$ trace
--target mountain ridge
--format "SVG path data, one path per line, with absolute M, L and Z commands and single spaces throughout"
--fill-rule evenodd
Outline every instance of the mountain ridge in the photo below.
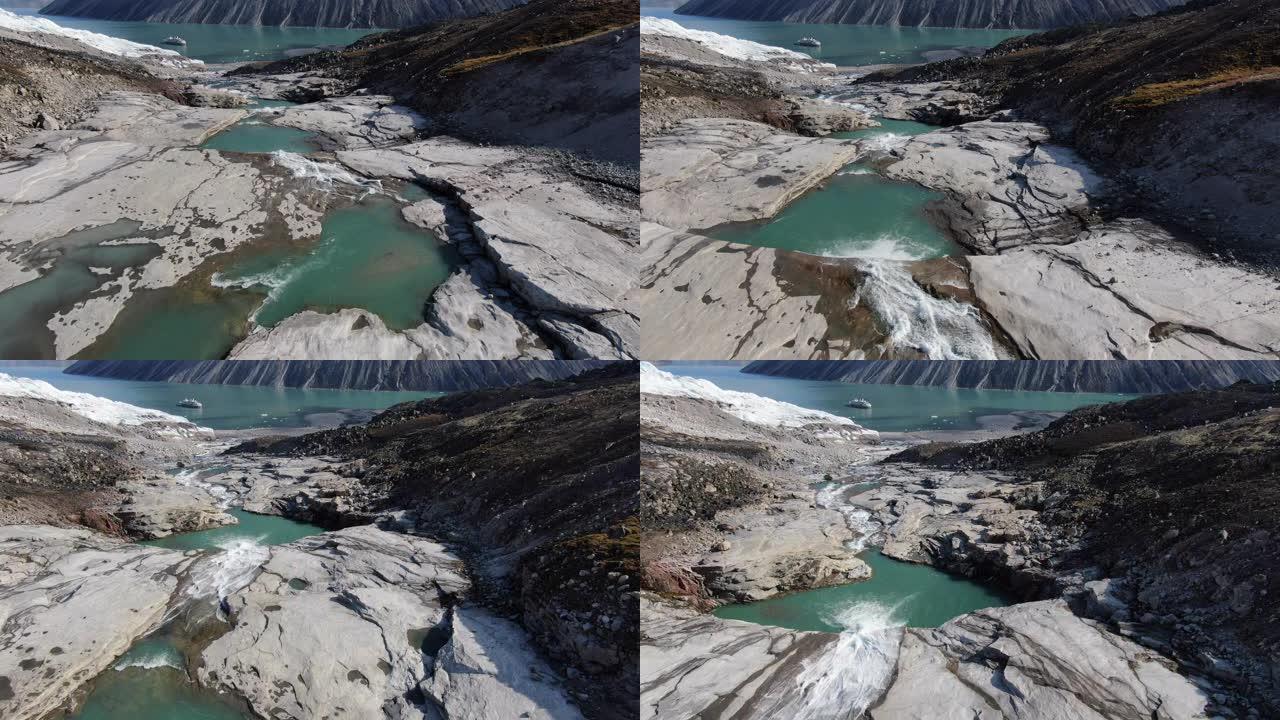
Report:
M 1181 4 L 1185 0 L 1005 0 L 1001 3 L 978 0 L 747 0 L 691 0 L 675 10 L 677 14 L 749 20 L 781 21 L 785 22 L 969 28 L 1049 28 L 1117 20 L 1133 15 L 1149 15 Z
M 306 2 L 299 0 L 54 0 L 41 10 L 41 14 L 92 18 L 105 20 L 274 26 L 303 26 L 359 28 L 393 28 L 417 26 L 442 20 L 480 15 L 496 12 L 522 4 L 520 0 L 350 0 L 346 2 Z
M 252 360 L 206 361 L 171 360 L 167 361 L 86 360 L 75 362 L 65 369 L 68 374 L 132 380 L 203 384 L 254 385 L 338 389 L 450 391 L 512 386 L 535 380 L 562 380 L 611 364 L 607 361 L 521 361 L 517 360 L 435 361 L 256 361 Z
M 1262 383 L 1280 380 L 1280 361 L 949 361 L 762 361 L 750 362 L 741 371 L 746 373 L 805 379 L 867 384 L 905 384 L 941 387 L 1033 391 L 1147 393 L 1217 389 L 1242 381 Z

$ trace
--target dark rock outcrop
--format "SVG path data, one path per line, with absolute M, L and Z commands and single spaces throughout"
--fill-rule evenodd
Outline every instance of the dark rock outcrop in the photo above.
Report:
M 533 380 L 561 380 L 607 365 L 607 361 L 530 361 L 508 360 L 448 361 L 270 361 L 266 360 L 210 361 L 169 360 L 165 361 L 89 360 L 72 363 L 65 373 L 139 381 L 156 381 L 180 383 L 272 386 L 337 389 L 458 391 L 518 385 Z
M 42 9 L 43 14 L 126 21 L 255 25 L 373 28 L 408 27 L 451 18 L 466 17 L 501 11 L 517 4 L 519 0 L 350 0 L 340 3 L 297 0 L 55 0 Z
M 986 0 L 691 0 L 677 9 L 678 14 L 802 23 L 824 23 L 981 28 L 1048 28 L 1120 19 L 1133 15 L 1146 15 L 1178 5 L 1186 0 L 1012 0 L 1008 2 L 990 2 Z
M 455 394 L 446 397 L 394 406 L 365 424 L 287 438 L 262 438 L 245 443 L 229 451 L 294 457 L 325 456 L 349 460 L 367 493 L 351 499 L 369 504 L 368 511 L 406 511 L 418 531 L 454 543 L 467 561 L 483 604 L 515 612 L 546 654 L 571 668 L 569 678 L 587 717 L 615 719 L 635 717 L 638 631 L 639 545 L 635 522 L 639 492 L 639 389 L 636 363 L 617 362 L 566 381 L 535 381 L 516 387 Z
M 965 388 L 1035 391 L 1116 393 L 1141 393 L 1176 392 L 1222 388 L 1242 380 L 1261 382 L 1280 380 L 1280 361 L 784 361 L 763 360 L 749 363 L 742 370 L 747 373 L 812 380 L 834 381 L 858 384 L 886 384 Z
M 1110 594 L 1123 601 L 1125 613 L 1111 619 L 1125 629 L 1136 623 L 1141 634 L 1183 664 L 1232 686 L 1267 718 L 1280 709 L 1280 692 L 1275 683 L 1280 647 L 1280 572 L 1280 441 L 1280 384 L 1237 384 L 1225 389 L 1154 396 L 1075 410 L 1039 432 L 968 445 L 934 444 L 915 447 L 889 458 L 886 462 L 911 462 L 946 468 L 943 472 L 996 470 L 1042 486 L 1037 493 L 1016 496 L 1017 505 L 1037 511 L 1040 522 L 1060 538 L 1052 565 L 1054 574 L 1077 573 L 1110 580 Z M 1098 599 L 1077 598 L 1087 613 Z
M 1273 238 L 1280 219 L 1280 139 L 1280 126 L 1273 112 L 1280 94 L 1280 45 L 1274 41 L 1280 30 L 1280 0 L 1199 0 L 1152 17 L 1102 26 L 1068 28 L 1005 41 L 980 58 L 963 58 L 869 76 L 899 82 L 958 81 L 1003 108 L 1009 108 L 1052 129 L 1058 142 L 1070 142 L 1091 165 L 1125 184 L 1131 206 L 1120 210 L 1156 216 L 1165 226 L 1187 228 L 1187 239 L 1205 249 L 1277 265 L 1280 256 Z
M 86 116 L 93 109 L 93 100 L 109 90 L 126 90 L 156 93 L 178 101 L 182 90 L 176 83 L 153 76 L 137 63 L 98 54 L 48 48 L 0 36 L 0 156 L 5 145 L 37 130 L 69 126 Z
M 639 92 L 639 16 L 636 4 L 625 0 L 535 0 L 502 13 L 369 36 L 342 50 L 315 53 L 262 66 L 245 67 L 241 72 L 315 72 L 334 78 L 333 93 L 342 95 L 363 87 L 393 96 L 431 119 L 430 133 L 449 135 L 476 142 L 546 146 L 574 151 L 601 160 L 638 164 Z

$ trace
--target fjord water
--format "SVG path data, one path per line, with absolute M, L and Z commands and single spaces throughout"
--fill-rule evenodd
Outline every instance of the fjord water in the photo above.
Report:
M 377 411 L 398 403 L 444 395 L 438 392 L 318 389 L 239 385 L 192 384 L 123 380 L 66 374 L 61 371 L 68 363 L 50 362 L 36 364 L 0 363 L 0 372 L 42 380 L 64 390 L 87 393 L 188 418 L 198 425 L 218 430 L 231 430 L 264 427 L 303 427 L 321 424 L 330 424 L 342 414 L 360 410 Z M 177 407 L 176 402 L 189 397 L 197 398 L 205 406 L 200 409 Z
M 162 47 L 208 63 L 224 63 L 275 60 L 312 49 L 349 45 L 365 35 L 379 30 L 365 29 L 200 24 L 153 23 L 136 21 L 116 21 L 64 16 L 44 16 L 61 26 L 95 32 L 136 42 Z M 171 36 L 178 36 L 188 41 L 186 46 L 163 45 L 162 41 Z M 34 10 L 13 10 L 20 14 L 36 14 Z
M 713 32 L 806 53 L 819 60 L 842 66 L 849 66 L 888 63 L 914 63 L 944 58 L 958 48 L 988 48 L 1008 38 L 1027 34 L 1026 30 L 1003 30 L 903 27 L 859 25 L 811 24 L 735 20 L 675 14 L 674 9 L 646 7 L 642 3 L 641 14 L 673 20 L 686 28 Z M 806 36 L 815 38 L 823 44 L 820 48 L 794 46 L 795 41 Z
M 1049 413 L 1064 412 L 1083 406 L 1129 400 L 1135 395 L 1092 393 L 1071 393 L 953 388 L 895 385 L 861 384 L 808 380 L 740 373 L 741 363 L 679 363 L 664 364 L 662 369 L 675 374 L 707 379 L 722 388 L 747 392 L 850 418 L 863 426 L 880 431 L 901 432 L 932 430 L 973 430 L 981 428 L 984 420 L 1021 412 Z M 870 411 L 846 407 L 845 403 L 856 396 L 868 399 L 874 407 Z

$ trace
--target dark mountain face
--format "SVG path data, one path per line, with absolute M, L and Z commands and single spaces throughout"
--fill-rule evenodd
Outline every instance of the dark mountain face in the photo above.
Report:
M 1182 4 L 1186 0 L 690 0 L 676 11 L 682 14 L 752 20 L 782 21 L 787 22 L 979 28 L 1050 28 L 1120 19 L 1133 15 L 1147 15 Z
M 371 28 L 409 27 L 446 19 L 467 17 L 500 11 L 520 4 L 519 0 L 344 0 L 340 2 L 333 0 L 55 0 L 41 10 L 45 14 L 113 20 L 184 23 Z
M 508 360 L 458 361 L 269 361 L 89 361 L 75 362 L 67 368 L 66 373 L 131 380 L 205 384 L 251 385 L 340 389 L 453 391 L 513 386 L 533 380 L 560 380 L 612 364 L 634 368 L 634 363 L 599 361 L 530 361 Z
M 1241 380 L 1264 382 L 1280 380 L 1280 361 L 836 361 L 756 361 L 745 365 L 743 372 L 794 378 L 870 384 L 892 384 L 963 388 L 1072 392 L 1125 393 L 1150 393 L 1222 388 Z

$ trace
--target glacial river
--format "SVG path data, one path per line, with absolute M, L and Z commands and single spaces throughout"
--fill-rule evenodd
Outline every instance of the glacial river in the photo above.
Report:
M 226 698 L 196 685 L 188 675 L 183 649 L 192 640 L 185 636 L 183 621 L 174 621 L 135 643 L 112 667 L 96 677 L 82 707 L 68 718 L 76 720 L 245 720 L 253 717 Z M 221 575 L 220 581 L 236 584 L 249 580 L 260 562 L 266 559 L 267 547 L 323 532 L 323 528 L 274 516 L 257 515 L 233 508 L 229 513 L 237 518 L 238 524 L 146 541 L 139 544 L 181 551 L 201 551 L 207 554 L 207 565 Z M 189 600 L 216 608 L 219 590 L 210 583 L 209 593 Z

